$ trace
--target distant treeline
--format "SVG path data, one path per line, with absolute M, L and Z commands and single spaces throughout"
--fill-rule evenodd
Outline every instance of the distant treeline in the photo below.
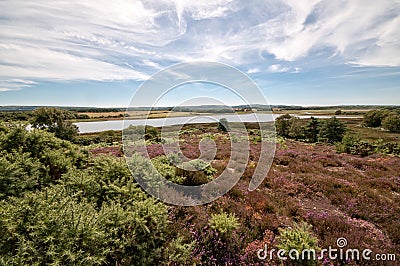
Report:
M 274 105 L 268 106 L 255 104 L 257 105 L 239 105 L 228 107 L 229 106 L 215 105 L 187 106 L 169 107 L 129 107 L 128 109 L 124 108 L 112 108 L 90 107 L 54 107 L 56 108 L 75 112 L 86 113 L 114 112 L 133 111 L 167 111 L 190 112 L 222 113 L 231 113 L 236 109 L 256 109 L 259 111 L 268 111 L 272 109 L 289 110 L 342 110 L 365 109 L 386 109 L 400 113 L 400 106 L 396 106 L 390 105 L 386 106 L 376 105 L 354 105 L 332 106 L 318 106 Z M 20 113 L 25 112 L 29 112 L 42 107 L 43 106 L 0 106 L 0 112 L 15 112 Z M 53 107 L 52 105 L 47 107 Z
M 32 119 L 35 116 L 34 111 L 18 111 L 14 112 L 8 111 L 2 111 L 4 112 L 0 112 L 0 120 L 5 122 L 12 121 L 28 121 Z M 80 113 L 67 110 L 58 109 L 65 113 L 66 117 L 69 119 L 89 119 L 90 117 L 86 114 L 82 114 Z

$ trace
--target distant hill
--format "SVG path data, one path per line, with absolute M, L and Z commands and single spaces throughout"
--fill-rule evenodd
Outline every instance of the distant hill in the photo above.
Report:
M 284 110 L 322 110 L 339 109 L 343 110 L 360 109 L 374 109 L 379 108 L 396 109 L 400 107 L 393 105 L 388 106 L 380 105 L 347 105 L 325 106 L 313 106 L 281 105 L 272 105 L 270 106 L 255 104 L 253 105 L 238 105 L 229 107 L 221 105 L 212 105 L 190 106 L 166 107 L 157 107 L 153 108 L 149 107 L 129 107 L 128 110 L 133 111 L 162 110 L 170 110 L 186 112 L 231 112 L 231 108 L 236 109 L 246 109 L 255 108 L 260 111 L 265 110 L 270 110 L 270 108 Z M 113 107 L 108 108 L 96 107 L 82 107 L 60 106 L 45 106 L 48 107 L 54 107 L 67 110 L 81 112 L 118 112 L 125 111 L 127 108 Z M 0 112 L 31 111 L 44 106 L 0 106 Z

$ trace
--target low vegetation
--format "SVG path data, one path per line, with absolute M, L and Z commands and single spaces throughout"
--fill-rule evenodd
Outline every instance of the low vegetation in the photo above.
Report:
M 169 206 L 147 195 L 137 184 L 122 158 L 123 154 L 133 152 L 128 149 L 122 150 L 120 132 L 111 131 L 96 134 L 78 135 L 67 141 L 47 124 L 29 131 L 19 122 L 0 122 L 0 265 L 214 265 L 281 265 L 282 261 L 276 258 L 262 261 L 257 257 L 257 251 L 265 247 L 301 250 L 305 247 L 317 250 L 336 246 L 336 240 L 341 237 L 347 238 L 349 248 L 370 249 L 374 252 L 400 254 L 400 180 L 399 133 L 368 127 L 361 120 L 323 119 L 300 119 L 286 115 L 277 120 L 278 143 L 275 157 L 271 168 L 260 188 L 250 192 L 248 186 L 258 160 L 263 139 L 256 125 L 247 124 L 250 141 L 249 160 L 242 178 L 227 194 L 213 202 L 197 207 Z M 185 126 L 180 133 L 180 141 L 176 143 L 161 137 L 159 128 L 134 127 L 130 129 L 145 138 L 146 150 L 132 157 L 131 165 L 135 165 L 138 174 L 152 175 L 147 166 L 152 162 L 162 175 L 173 182 L 190 186 L 207 183 L 215 178 L 225 169 L 230 158 L 231 141 L 228 133 L 218 123 Z M 200 152 L 199 145 L 202 140 L 212 140 L 217 146 L 215 158 L 209 163 L 198 159 Z M 318 261 L 293 261 L 293 265 L 360 265 L 360 262 L 349 260 L 331 260 L 327 257 Z M 165 155 L 162 145 L 179 145 L 183 154 Z M 67 121 L 63 113 L 61 117 L 50 121 Z M 181 170 L 191 167 L 199 171 Z M 185 163 L 184 157 L 194 160 Z

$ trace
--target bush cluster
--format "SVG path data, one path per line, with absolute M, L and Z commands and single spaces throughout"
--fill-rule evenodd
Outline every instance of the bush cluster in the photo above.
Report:
M 322 121 L 313 117 L 311 119 L 307 124 L 303 125 L 303 122 L 297 117 L 292 116 L 288 114 L 286 114 L 278 117 L 275 122 L 276 130 L 277 134 L 280 136 L 313 143 L 318 141 L 325 142 L 333 143 L 341 141 L 345 133 L 346 129 L 345 125 L 341 122 L 335 117 L 329 118 Z
M 91 265 L 131 265 L 182 264 L 190 261 L 193 247 L 180 236 L 170 234 L 167 206 L 150 197 L 139 188 L 122 159 L 105 156 L 89 158 L 84 150 L 73 144 L 55 137 L 54 134 L 41 130 L 26 131 L 25 128 L 16 126 L 11 128 L 0 126 L 0 198 L 0 265 L 74 265 L 78 264 Z M 135 157 L 130 162 L 137 167 L 135 171 L 146 174 L 146 169 L 139 169 L 148 165 L 142 163 L 143 158 Z
M 346 153 L 355 155 L 359 155 L 363 157 L 376 153 L 391 154 L 396 155 L 400 155 L 400 144 L 398 143 L 388 142 L 386 143 L 382 141 L 370 142 L 363 140 L 357 135 L 352 134 L 348 133 L 343 138 L 342 142 L 336 144 L 336 150 L 341 153 Z
M 364 125 L 368 127 L 382 127 L 387 130 L 391 132 L 394 132 L 399 133 L 400 131 L 400 114 L 394 111 L 380 109 L 382 110 L 372 110 L 364 114 L 363 121 Z

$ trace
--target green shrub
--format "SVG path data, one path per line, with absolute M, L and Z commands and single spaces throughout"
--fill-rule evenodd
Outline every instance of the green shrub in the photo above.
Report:
M 35 264 L 48 264 L 71 265 L 81 264 L 88 265 L 110 264 L 137 265 L 146 265 L 157 262 L 162 256 L 162 248 L 166 241 L 165 236 L 167 225 L 167 211 L 165 206 L 150 199 L 139 201 L 134 201 L 127 204 L 108 202 L 99 209 L 92 203 L 81 197 L 69 194 L 63 187 L 57 186 L 38 193 L 30 193 L 21 198 L 15 198 L 0 204 L 0 227 L 2 232 L 0 244 L 0 252 L 3 263 L 8 265 Z
M 44 181 L 41 179 L 41 173 L 43 170 L 43 166 L 38 159 L 31 158 L 29 153 L 21 153 L 14 152 L 12 153 L 4 154 L 0 159 L 0 199 L 5 198 L 11 196 L 20 196 L 23 192 L 28 191 L 34 190 L 39 187 L 39 184 Z
M 283 115 L 282 115 L 277 118 L 276 118 L 275 122 L 276 132 L 279 136 L 288 137 L 289 135 L 289 131 L 291 126 L 291 122 L 289 121 L 293 118 L 291 115 L 287 114 Z
M 314 250 L 317 258 L 317 252 L 319 249 L 317 243 L 317 238 L 313 236 L 311 229 L 313 227 L 305 222 L 299 223 L 301 224 L 294 223 L 293 228 L 279 229 L 280 233 L 278 240 L 277 248 L 285 250 L 285 255 L 286 257 L 291 250 L 296 250 L 299 254 L 299 262 L 303 265 L 315 265 L 316 263 L 315 259 L 311 258 L 309 259 L 306 255 L 302 261 L 302 254 L 303 250 Z
M 53 133 L 58 137 L 62 139 L 68 140 L 72 140 L 76 136 L 78 132 L 78 127 L 67 120 L 75 118 L 75 114 L 69 111 L 64 110 L 55 108 L 43 107 L 44 108 L 39 108 L 33 111 L 33 116 L 31 120 L 31 125 L 35 128 L 46 130 Z
M 372 110 L 364 114 L 363 118 L 363 122 L 365 126 L 370 127 L 379 127 L 382 125 L 382 121 L 388 116 L 393 114 L 394 115 L 397 113 L 393 112 L 392 112 L 388 110 Z
M 342 141 L 342 142 L 336 144 L 336 150 L 341 153 L 344 153 L 355 154 L 357 153 L 353 153 L 353 149 L 356 143 L 360 141 L 360 136 L 358 135 L 353 134 L 349 133 L 346 133 L 343 138 Z
M 398 155 L 400 154 L 400 143 L 386 143 L 381 140 L 374 142 L 370 142 L 359 139 L 361 138 L 357 135 L 351 134 L 346 134 L 343 138 L 342 142 L 336 144 L 336 148 L 337 152 L 342 153 L 342 152 L 355 155 L 359 155 L 363 157 L 376 153 L 380 153 Z
M 238 217 L 237 219 L 234 214 L 228 214 L 224 212 L 223 212 L 219 214 L 212 214 L 210 219 L 208 223 L 209 223 L 210 228 L 216 231 L 220 234 L 226 236 L 230 236 L 233 231 L 239 228 L 240 225 L 238 221 Z
M 221 131 L 226 132 L 230 131 L 230 127 L 228 122 L 226 118 L 221 118 L 219 121 L 218 125 L 218 129 Z
M 390 131 L 391 132 L 400 133 L 400 115 L 396 114 L 398 115 L 390 115 L 383 119 L 382 124 L 383 128 Z
M 201 185 L 210 182 L 213 178 L 213 174 L 218 171 L 208 163 L 200 159 L 196 159 L 188 162 L 184 162 L 179 165 L 176 169 L 175 174 L 177 176 L 184 176 L 185 180 L 183 182 L 184 185 L 191 186 Z
M 1 151 L 0 180 L 2 185 L 0 187 L 0 198 L 8 196 L 20 196 L 22 192 L 43 188 L 55 182 L 60 179 L 62 175 L 75 168 L 83 168 L 87 162 L 87 153 L 82 150 L 77 146 L 57 138 L 51 133 L 40 130 L 33 130 L 29 132 L 22 127 L 13 127 L 4 132 L 0 132 L 0 147 Z
M 168 180 L 175 183 L 179 184 L 183 184 L 184 183 L 186 178 L 184 176 L 176 174 L 176 166 L 172 163 L 175 162 L 179 162 L 179 157 L 173 156 L 169 156 L 161 155 L 163 156 L 159 156 L 152 159 L 152 162 L 154 166 L 160 174 L 162 176 Z
M 306 141 L 313 143 L 318 141 L 318 136 L 320 129 L 321 124 L 317 118 L 311 117 L 311 119 L 306 125 L 304 129 L 304 134 Z
M 342 139 L 346 130 L 346 126 L 335 117 L 331 117 L 333 118 L 326 119 L 321 126 L 320 131 L 318 137 L 319 140 L 328 142 L 333 143 L 342 141 Z

